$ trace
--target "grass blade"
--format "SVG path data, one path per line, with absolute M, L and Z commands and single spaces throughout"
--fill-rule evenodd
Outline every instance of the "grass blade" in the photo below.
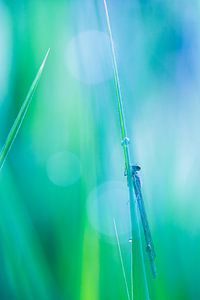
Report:
M 30 104 L 33 96 L 36 89 L 41 76 L 47 59 L 50 50 L 49 48 L 42 63 L 31 86 L 25 99 L 15 120 L 11 128 L 7 137 L 4 145 L 0 153 L 0 172 L 2 168 L 4 163 L 13 143 L 22 124 L 22 123 L 27 111 Z
M 126 289 L 127 297 L 128 300 L 132 300 L 131 299 L 128 286 L 127 278 L 124 265 L 124 261 L 123 260 L 121 248 L 119 238 L 118 232 L 115 219 L 113 217 L 113 222 L 114 226 L 115 234 L 117 242 L 118 249 L 119 253 L 120 259 L 122 270 L 124 280 Z

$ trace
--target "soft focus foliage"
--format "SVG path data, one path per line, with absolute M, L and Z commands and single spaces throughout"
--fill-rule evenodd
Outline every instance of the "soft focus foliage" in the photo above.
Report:
M 103 5 L 103 0 L 61 0 L 53 1 L 30 0 L 4 1 L 0 0 L 0 146 L 2 146 L 45 54 L 49 46 L 51 50 L 47 64 L 20 132 L 0 174 L 0 299 L 83 300 L 97 300 L 126 299 L 126 293 L 112 221 L 115 216 L 127 272 L 130 276 L 130 248 L 128 226 L 129 220 L 123 157 L 121 146 L 116 101 Z M 199 58 L 200 44 L 200 3 L 196 0 L 187 1 L 135 0 L 107 0 L 115 44 L 128 130 L 131 140 L 131 149 L 134 161 L 142 167 L 141 176 L 146 207 L 156 248 L 158 276 L 156 280 L 151 279 L 147 260 L 146 265 L 152 300 L 200 300 L 199 276 L 200 226 L 199 218 L 200 210 L 199 197 L 200 141 L 199 128 L 200 103 L 199 98 L 200 62 Z

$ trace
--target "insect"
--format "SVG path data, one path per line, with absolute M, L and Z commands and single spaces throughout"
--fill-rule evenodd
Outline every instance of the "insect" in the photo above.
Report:
M 154 261 L 156 256 L 152 239 L 149 225 L 146 213 L 142 194 L 141 187 L 141 182 L 138 173 L 141 169 L 140 166 L 136 165 L 135 166 L 131 166 L 131 173 L 133 180 L 133 184 L 136 198 L 140 215 L 146 243 L 146 249 L 149 259 L 152 273 L 154 278 L 156 277 L 156 270 L 155 263 Z

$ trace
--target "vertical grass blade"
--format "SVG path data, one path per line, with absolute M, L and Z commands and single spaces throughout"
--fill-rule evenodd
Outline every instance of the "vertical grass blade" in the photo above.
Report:
M 143 254 L 142 243 L 140 232 L 140 228 L 137 209 L 134 192 L 133 180 L 131 168 L 131 163 L 129 145 L 129 139 L 127 135 L 125 115 L 124 113 L 123 100 L 121 92 L 119 75 L 114 44 L 111 27 L 109 14 L 106 0 L 103 0 L 105 12 L 107 29 L 108 34 L 110 42 L 111 54 L 115 87 L 118 109 L 119 120 L 122 140 L 121 143 L 123 148 L 125 165 L 125 169 L 127 178 L 127 182 L 129 193 L 130 206 L 131 226 L 131 232 L 132 238 L 138 242 L 134 243 L 132 241 L 132 270 L 131 274 L 132 286 L 132 299 L 140 299 L 144 298 L 145 300 L 149 300 L 149 291 L 148 287 L 145 267 Z M 135 284 L 136 282 L 141 285 L 141 289 Z M 135 264 L 139 262 L 140 268 L 139 266 L 137 270 L 137 264 Z M 140 289 L 145 292 L 142 294 L 140 293 Z M 141 271 L 140 276 L 136 275 Z M 140 280 L 137 279 L 140 277 Z
M 123 275 L 125 284 L 126 291 L 127 295 L 127 299 L 130 300 L 131 300 L 130 294 L 128 286 L 127 278 L 124 265 L 124 261 L 123 260 L 121 248 L 119 238 L 118 232 L 115 219 L 113 217 L 113 222 L 114 226 L 115 234 L 117 242 L 118 249 L 119 253 L 120 259 L 122 270 Z
M 0 153 L 0 172 L 2 168 L 8 154 L 14 141 L 21 126 L 29 106 L 31 102 L 33 96 L 38 84 L 44 68 L 50 50 L 49 48 L 42 63 L 31 86 L 25 99 L 15 120 L 11 128 L 7 137 L 4 145 Z

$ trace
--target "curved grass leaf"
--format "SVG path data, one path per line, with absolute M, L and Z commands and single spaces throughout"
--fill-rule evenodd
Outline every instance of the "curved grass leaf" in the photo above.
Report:
M 50 50 L 49 48 L 42 63 L 31 86 L 25 99 L 15 120 L 6 139 L 5 143 L 0 153 L 0 171 L 2 168 L 4 163 L 13 143 L 22 124 L 22 123 L 27 111 L 30 104 L 33 96 L 36 89 L 41 76 L 47 59 Z

